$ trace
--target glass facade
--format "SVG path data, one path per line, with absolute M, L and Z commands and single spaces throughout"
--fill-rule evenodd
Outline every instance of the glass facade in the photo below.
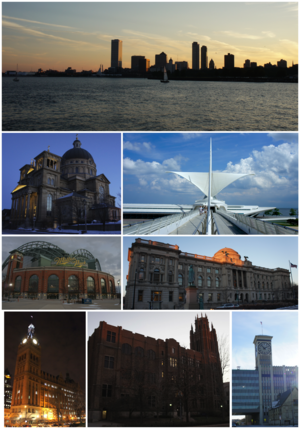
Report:
M 258 413 L 260 404 L 259 395 L 259 375 L 257 370 L 232 370 L 232 414 L 235 415 L 249 414 L 254 413 Z

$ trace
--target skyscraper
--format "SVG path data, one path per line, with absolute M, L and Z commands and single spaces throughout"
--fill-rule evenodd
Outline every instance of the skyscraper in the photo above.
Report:
M 201 49 L 201 69 L 207 69 L 208 67 L 207 49 L 207 47 L 206 46 L 202 46 Z
M 215 65 L 213 59 L 211 59 L 209 63 L 209 69 L 214 69 L 215 67 Z
M 233 69 L 234 67 L 234 55 L 233 55 L 229 53 L 228 54 L 224 56 L 224 68 L 227 69 Z
M 116 39 L 111 41 L 111 67 L 116 67 L 114 68 L 122 67 L 122 41 L 118 39 Z
M 162 52 L 159 54 L 155 55 L 155 66 L 158 67 L 162 68 L 166 65 L 168 61 L 167 56 L 168 55 L 163 52 Z
M 192 69 L 195 70 L 199 70 L 199 44 L 197 42 L 193 42 L 192 45 Z

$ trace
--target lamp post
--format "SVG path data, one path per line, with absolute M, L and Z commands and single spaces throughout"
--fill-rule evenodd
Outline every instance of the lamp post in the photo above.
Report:
M 134 289 L 133 298 L 133 302 L 132 309 L 134 309 L 135 303 L 135 296 L 136 282 L 137 270 L 135 271 L 134 284 Z

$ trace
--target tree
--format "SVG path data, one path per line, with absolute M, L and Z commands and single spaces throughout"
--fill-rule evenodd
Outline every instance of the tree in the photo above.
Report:
M 275 208 L 273 211 L 272 215 L 274 216 L 278 216 L 282 214 L 280 213 L 278 208 Z
M 79 386 L 74 395 L 74 397 L 73 408 L 76 414 L 76 417 L 80 419 L 81 422 L 82 418 L 85 414 L 85 397 L 81 389 L 80 390 Z
M 268 215 L 272 215 L 272 210 L 268 210 L 263 214 Z
M 225 376 L 229 370 L 230 366 L 230 356 L 228 342 L 228 337 L 224 334 L 222 334 L 218 339 L 218 346 L 220 361 L 221 365 L 222 379 L 224 381 Z
M 289 214 L 291 216 L 297 216 L 297 211 L 295 209 L 291 208 Z

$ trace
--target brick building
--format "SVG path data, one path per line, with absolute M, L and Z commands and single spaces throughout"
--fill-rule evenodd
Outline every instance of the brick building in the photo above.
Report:
M 84 397 L 78 384 L 69 378 L 68 373 L 64 379 L 61 375 L 55 376 L 47 373 L 41 370 L 41 347 L 38 340 L 34 334 L 34 325 L 28 326 L 28 335 L 24 337 L 18 347 L 13 386 L 12 397 L 10 420 L 13 425 L 18 421 L 18 425 L 29 421 L 33 422 L 51 420 L 66 420 L 75 419 L 77 414 L 75 409 L 79 401 L 84 404 Z
M 147 309 L 151 308 L 172 309 L 183 308 L 186 297 L 185 293 L 188 286 L 188 274 L 189 268 L 192 264 L 195 276 L 194 283 L 197 293 L 197 301 L 203 300 L 204 308 L 213 308 L 229 302 L 273 301 L 292 298 L 292 292 L 288 270 L 281 268 L 272 269 L 255 266 L 245 257 L 244 262 L 238 253 L 232 249 L 226 248 L 220 250 L 212 257 L 181 252 L 178 246 L 137 238 L 128 251 L 129 266 L 124 309 Z
M 9 297 L 20 298 L 51 299 L 72 299 L 89 298 L 93 299 L 110 298 L 116 298 L 115 279 L 111 274 L 102 271 L 99 261 L 89 252 L 83 249 L 76 251 L 69 255 L 57 246 L 46 242 L 30 242 L 15 250 L 11 251 L 9 256 L 3 265 L 7 267 L 3 289 L 3 295 Z M 30 266 L 24 266 L 25 257 L 30 258 Z
M 207 316 L 195 318 L 195 327 L 191 326 L 190 335 L 190 349 L 183 348 L 174 338 L 165 340 L 148 337 L 102 322 L 89 339 L 88 346 L 88 415 L 89 421 L 97 421 L 117 417 L 126 417 L 143 414 L 148 416 L 163 415 L 173 416 L 210 414 L 219 415 L 226 412 L 226 401 L 223 388 L 221 365 L 218 348 L 217 334 L 212 325 L 211 330 Z

